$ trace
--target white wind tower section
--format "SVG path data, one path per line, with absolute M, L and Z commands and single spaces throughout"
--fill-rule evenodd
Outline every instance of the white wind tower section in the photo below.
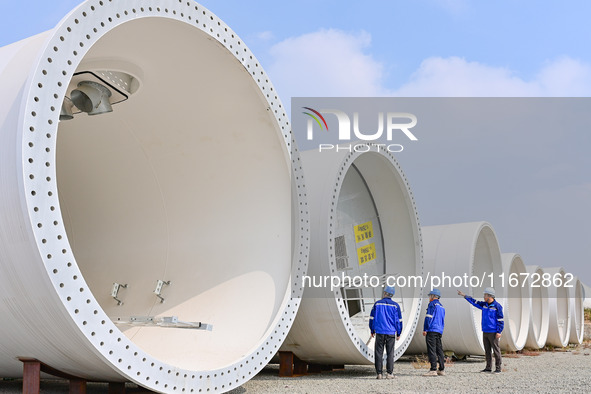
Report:
M 550 274 L 550 280 L 549 284 L 541 284 L 548 286 L 549 316 L 549 326 L 547 344 L 557 347 L 563 347 L 567 345 L 569 341 L 571 320 L 570 317 L 570 303 L 569 299 L 570 295 L 569 288 L 565 286 L 566 282 L 565 272 L 562 267 L 544 268 L 544 273 Z M 556 283 L 553 281 L 556 277 Z
M 569 343 L 578 344 L 583 343 L 584 331 L 584 309 L 583 305 L 584 299 L 584 293 L 583 286 L 578 277 L 574 277 L 569 284 L 573 287 L 569 289 L 571 293 L 570 304 L 571 311 L 570 315 L 571 321 L 570 326 Z
M 500 345 L 503 350 L 510 351 L 517 351 L 523 349 L 527 339 L 530 323 L 531 315 L 530 300 L 530 286 L 526 268 L 520 255 L 513 253 L 505 253 L 501 254 L 504 274 L 504 288 L 498 291 L 504 291 L 503 299 L 499 298 L 502 304 L 504 313 L 504 329 L 500 341 Z
M 311 236 L 309 276 L 313 278 L 369 275 L 383 278 L 389 275 L 404 277 L 422 275 L 421 240 L 415 204 L 407 181 L 394 157 L 382 147 L 371 145 L 373 150 L 366 152 L 302 152 L 302 159 L 306 180 L 311 221 Z M 296 320 L 281 350 L 290 351 L 305 362 L 321 364 L 368 364 L 374 361 L 373 340 L 368 347 L 366 343 L 370 337 L 368 318 L 374 302 L 381 298 L 382 288 L 359 288 L 355 286 L 338 287 L 333 290 L 329 286 L 313 287 L 307 286 Z M 421 287 L 397 286 L 394 298 L 401 306 L 403 318 L 403 332 L 395 348 L 395 359 L 403 354 L 415 330 L 421 303 Z
M 548 287 L 542 285 L 542 278 L 545 271 L 538 266 L 531 265 L 526 267 L 529 274 L 530 302 L 531 320 L 528 331 L 527 341 L 525 346 L 532 349 L 539 349 L 544 347 L 548 336 L 549 322 L 549 310 Z
M 256 374 L 278 350 L 293 323 L 302 292 L 299 279 L 307 267 L 308 221 L 302 172 L 284 109 L 260 64 L 236 34 L 210 11 L 191 1 L 167 0 L 126 1 L 88 0 L 75 9 L 52 30 L 0 49 L 0 185 L 0 315 L 0 377 L 15 377 L 23 373 L 18 357 L 33 357 L 61 371 L 84 378 L 112 381 L 130 380 L 157 392 L 223 392 L 241 384 Z
M 491 273 L 496 283 L 502 271 L 501 256 L 497 238 L 491 225 L 485 222 L 474 222 L 446 225 L 421 227 L 423 240 L 425 261 L 425 276 L 442 278 L 444 274 L 451 279 L 455 277 L 477 277 L 481 285 L 468 288 L 460 287 L 463 291 L 478 300 L 482 300 L 484 288 L 489 287 Z M 434 283 L 442 292 L 441 301 L 446 310 L 445 329 L 442 339 L 442 344 L 445 351 L 452 351 L 459 355 L 484 355 L 481 326 L 481 311 L 474 307 L 465 300 L 457 295 L 456 288 L 463 285 L 445 282 L 445 285 Z M 425 339 L 422 335 L 422 326 L 426 312 L 426 305 L 423 306 L 419 320 L 419 325 L 406 354 L 418 354 L 427 352 Z M 481 283 L 484 277 L 486 283 Z

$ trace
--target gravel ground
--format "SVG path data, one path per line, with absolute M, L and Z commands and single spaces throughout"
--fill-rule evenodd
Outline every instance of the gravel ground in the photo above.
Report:
M 503 373 L 499 374 L 479 373 L 485 364 L 483 357 L 471 357 L 464 361 L 456 361 L 446 367 L 447 376 L 429 377 L 421 376 L 428 370 L 428 366 L 414 362 L 407 357 L 395 362 L 395 380 L 376 380 L 374 368 L 370 366 L 346 366 L 345 370 L 336 371 L 296 378 L 277 378 L 278 366 L 269 366 L 247 383 L 231 392 L 232 394 L 247 393 L 387 393 L 395 392 L 412 393 L 436 393 L 445 392 L 462 393 L 485 392 L 570 392 L 591 393 L 591 348 L 580 347 L 574 351 L 564 352 L 543 352 L 538 356 L 520 356 L 516 358 L 504 357 Z
M 478 373 L 484 366 L 484 357 L 471 357 L 464 361 L 455 361 L 446 367 L 447 376 L 427 377 L 422 376 L 428 369 L 427 365 L 407 357 L 402 358 L 395 363 L 395 380 L 376 380 L 373 366 L 348 366 L 343 370 L 315 374 L 294 378 L 278 378 L 278 365 L 270 365 L 263 369 L 258 375 L 242 386 L 231 391 L 232 394 L 255 393 L 388 393 L 392 392 L 415 393 L 435 393 L 445 392 L 462 393 L 485 392 L 535 392 L 539 393 L 572 392 L 591 393 L 591 344 L 566 351 L 542 352 L 537 356 L 520 355 L 515 358 L 508 356 L 504 356 L 503 373 L 499 374 Z M 42 393 L 68 393 L 68 382 L 45 380 L 41 384 Z M 0 393 L 21 393 L 22 380 L 0 381 Z M 107 386 L 103 384 L 88 383 L 87 394 L 108 393 Z M 128 392 L 140 392 L 132 385 L 128 385 Z

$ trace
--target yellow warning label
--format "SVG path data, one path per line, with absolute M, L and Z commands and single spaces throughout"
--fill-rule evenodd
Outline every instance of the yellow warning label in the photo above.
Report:
M 368 221 L 368 222 L 354 226 L 354 228 L 356 243 L 358 243 L 365 240 L 373 237 L 373 230 L 372 221 Z
M 368 245 L 357 248 L 357 252 L 359 265 L 361 265 L 373 260 L 376 259 L 375 243 L 371 243 Z

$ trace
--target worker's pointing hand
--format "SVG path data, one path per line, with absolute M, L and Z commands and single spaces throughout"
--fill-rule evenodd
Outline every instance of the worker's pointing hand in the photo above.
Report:
M 458 290 L 458 295 L 462 297 L 465 297 L 465 295 L 462 291 Z

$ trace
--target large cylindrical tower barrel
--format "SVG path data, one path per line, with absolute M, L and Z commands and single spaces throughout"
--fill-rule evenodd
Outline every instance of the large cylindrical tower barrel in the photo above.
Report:
M 512 351 L 517 351 L 523 349 L 527 339 L 530 323 L 531 316 L 530 301 L 530 285 L 526 268 L 520 255 L 513 253 L 504 253 L 501 255 L 503 266 L 504 276 L 503 291 L 504 329 L 500 341 L 500 345 L 503 350 Z
M 570 301 L 571 312 L 570 315 L 571 320 L 569 338 L 569 343 L 578 344 L 583 343 L 584 333 L 584 309 L 583 305 L 584 299 L 584 291 L 583 286 L 578 277 L 573 277 L 571 280 L 569 276 L 568 280 L 571 282 L 567 284 L 571 286 L 570 291 L 571 296 Z
M 542 281 L 542 286 L 548 287 L 549 315 L 549 327 L 547 340 L 547 344 L 557 347 L 563 347 L 567 345 L 569 341 L 571 320 L 570 317 L 570 299 L 569 301 L 570 292 L 566 282 L 565 272 L 562 267 L 544 268 L 544 277 Z
M 484 355 L 481 325 L 481 312 L 456 294 L 458 286 L 477 299 L 481 299 L 485 288 L 490 286 L 491 278 L 496 282 L 502 272 L 501 256 L 497 238 L 491 225 L 485 222 L 467 223 L 422 227 L 422 231 L 425 259 L 425 277 L 430 276 L 429 283 L 441 290 L 441 302 L 446 311 L 444 333 L 441 340 L 444 350 L 452 351 L 459 355 Z M 407 352 L 409 354 L 418 354 L 427 352 L 425 339 L 420 328 L 416 332 Z M 426 305 L 421 309 L 420 324 L 425 320 Z M 469 290 L 462 286 L 467 283 Z
M 538 266 L 526 266 L 529 277 L 529 283 L 531 295 L 530 302 L 531 317 L 526 344 L 526 348 L 537 349 L 544 347 L 548 336 L 549 320 L 549 311 L 548 288 L 542 285 L 542 281 L 544 270 Z
M 158 392 L 226 391 L 241 384 L 257 373 L 279 349 L 293 322 L 302 295 L 299 279 L 306 271 L 308 226 L 303 177 L 284 108 L 261 65 L 237 35 L 215 15 L 197 3 L 186 0 L 109 1 L 89 0 L 77 7 L 52 30 L 0 49 L 0 185 L 0 313 L 5 321 L 0 327 L 0 376 L 18 376 L 23 372 L 17 356 L 36 358 L 54 368 L 82 378 L 118 381 L 131 380 Z
M 420 277 L 422 273 L 421 239 L 414 201 L 407 181 L 393 155 L 378 145 L 369 145 L 372 150 L 365 152 L 327 152 L 307 151 L 302 153 L 311 219 L 311 240 L 309 278 L 299 312 L 282 350 L 291 351 L 303 361 L 321 364 L 368 364 L 374 361 L 373 340 L 367 345 L 370 334 L 368 323 L 373 303 L 381 298 L 383 280 L 398 278 Z M 399 282 L 393 299 L 398 302 L 402 310 L 403 332 L 395 348 L 395 359 L 402 355 L 414 333 L 421 303 L 421 280 L 415 284 Z M 353 278 L 377 278 L 373 284 L 360 282 L 344 283 L 336 280 L 347 276 Z M 318 282 L 327 277 L 329 282 Z M 330 278 L 336 279 L 333 287 Z

